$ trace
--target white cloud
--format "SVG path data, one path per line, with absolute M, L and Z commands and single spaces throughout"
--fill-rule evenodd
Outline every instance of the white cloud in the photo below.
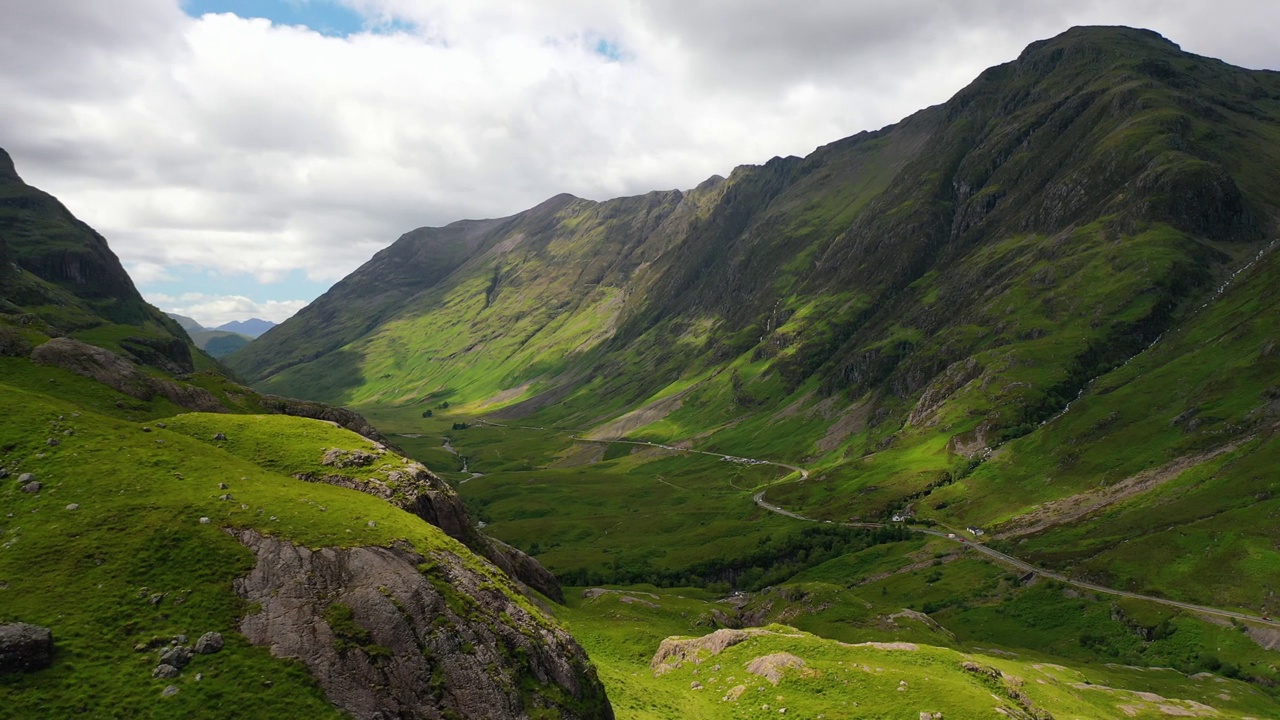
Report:
M 412 227 L 517 212 L 563 190 L 594 199 L 695 184 L 710 175 L 776 155 L 805 154 L 817 145 L 897 120 L 920 107 L 943 101 L 985 67 L 1015 57 L 1026 43 L 1082 23 L 1122 23 L 1154 27 L 1190 50 L 1253 66 L 1280 67 L 1280 48 L 1269 35 L 1280 14 L 1270 1 L 1222 0 L 1211 6 L 1150 0 L 1057 2 L 895 0 L 891 2 L 707 0 L 497 2 L 493 0 L 342 0 L 377 24 L 398 21 L 413 30 L 339 38 L 225 14 L 186 18 L 175 0 L 117 0 L 108 4 L 66 0 L 0 0 L 0 145 L 10 150 L 25 178 L 58 196 L 106 237 L 143 282 L 166 277 L 166 268 L 189 265 L 269 283 L 301 269 L 313 280 L 335 281 Z M 621 54 L 621 63 L 597 51 L 601 41 Z
M 200 293 L 185 293 L 179 296 L 156 294 L 149 295 L 147 299 L 166 312 L 171 312 L 193 318 L 203 326 L 212 328 L 234 320 L 244 320 L 254 317 L 279 323 L 291 316 L 307 304 L 307 300 L 295 300 L 258 302 L 244 296 L 232 295 L 207 295 Z

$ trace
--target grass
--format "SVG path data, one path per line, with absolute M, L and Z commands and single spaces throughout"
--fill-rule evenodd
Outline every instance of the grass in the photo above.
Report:
M 102 717 L 339 717 L 301 663 L 274 658 L 266 648 L 250 646 L 235 630 L 248 609 L 236 595 L 231 582 L 253 566 L 253 555 L 222 529 L 250 528 L 311 547 L 382 545 L 405 539 L 420 552 L 443 551 L 457 554 L 501 586 L 507 581 L 437 529 L 377 498 L 332 486 L 293 480 L 285 472 L 316 468 L 325 447 L 368 448 L 366 440 L 321 422 L 277 416 L 186 415 L 147 424 L 93 412 L 86 407 L 15 386 L 47 370 L 4 375 L 5 412 L 0 415 L 0 463 L 13 474 L 0 485 L 0 622 L 20 620 L 52 627 L 57 645 L 56 663 L 48 670 L 0 678 L 0 718 L 59 717 L 85 712 Z M 222 631 L 228 645 L 221 653 L 198 657 L 177 681 L 151 679 L 156 652 L 133 647 L 182 634 L 193 639 L 206 631 Z M 23 493 L 13 478 L 29 471 L 45 486 L 38 494 Z M 125 411 L 89 392 L 84 399 L 124 415 Z M 229 435 L 224 449 L 210 440 L 214 428 Z M 176 696 L 161 698 L 160 691 L 170 682 L 180 688 Z
M 617 716 L 623 720 L 678 717 L 705 718 L 777 717 L 781 708 L 798 717 L 907 717 L 941 710 L 947 718 L 990 718 L 995 707 L 1027 709 L 1007 692 L 1015 687 L 1033 707 L 1060 717 L 1129 717 L 1123 706 L 1130 706 L 1138 717 L 1158 717 L 1157 703 L 1188 707 L 1186 700 L 1218 707 L 1224 717 L 1266 716 L 1274 709 L 1270 700 L 1257 690 L 1237 681 L 1191 680 L 1180 673 L 1071 662 L 1067 664 L 924 644 L 889 646 L 846 644 L 781 625 L 768 625 L 765 632 L 714 655 L 657 674 L 649 664 L 662 641 L 670 636 L 699 637 L 711 631 L 705 622 L 711 611 L 730 607 L 697 590 L 636 587 L 586 598 L 575 592 L 559 614 L 594 659 L 608 687 Z M 803 660 L 804 668 L 785 671 L 778 685 L 746 671 L 751 660 L 774 653 L 789 653 Z M 995 668 L 1009 678 L 1011 683 L 963 668 L 965 663 L 976 668 Z M 1155 692 L 1173 701 L 1157 701 L 1139 694 Z

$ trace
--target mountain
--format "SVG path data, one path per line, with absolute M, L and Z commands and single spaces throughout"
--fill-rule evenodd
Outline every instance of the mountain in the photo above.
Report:
M 222 329 L 207 329 L 191 318 L 170 312 L 165 314 L 179 324 L 188 334 L 194 344 L 214 358 L 221 358 L 246 346 L 254 339 L 245 333 Z M 265 323 L 269 325 L 274 325 L 266 321 L 253 319 L 244 323 L 229 323 L 225 325 L 246 325 L 250 323 Z
M 196 332 L 201 331 L 206 329 L 193 319 L 176 313 L 169 312 L 165 314 L 175 321 L 186 331 L 190 334 Z
M 340 407 L 255 393 L 193 346 L 182 327 L 143 300 L 104 239 L 48 195 L 24 184 L 0 150 L 0 574 L 0 716 L 13 717 L 96 715 L 225 717 L 236 712 L 264 718 L 325 717 L 612 718 L 608 697 L 585 652 L 547 613 L 548 600 L 563 601 L 559 584 L 535 559 L 480 532 L 455 491 L 429 469 L 405 457 L 360 415 Z
M 203 349 L 214 357 L 221 358 L 248 345 L 251 339 L 246 336 L 236 333 L 217 331 L 206 331 L 198 334 L 202 337 L 193 337 L 197 344 L 201 344 Z
M 1253 562 L 1275 563 L 1277 488 L 1261 471 L 1280 453 L 1276 440 L 1275 255 L 1280 198 L 1280 73 L 1242 69 L 1187 53 L 1154 32 L 1124 28 L 1075 28 L 985 72 L 953 98 L 890 126 L 830 143 L 804 158 L 778 158 L 710 179 L 696 188 L 597 202 L 561 195 L 517 215 L 408 232 L 297 315 L 228 360 L 256 388 L 369 408 L 432 409 L 443 402 L 493 421 L 572 430 L 575 437 L 690 443 L 702 450 L 805 466 L 807 477 L 766 489 L 770 501 L 817 519 L 886 520 L 895 515 L 989 529 L 999 545 L 1078 577 L 1195 602 L 1224 601 L 1264 611 L 1275 603 Z M 1207 553 L 1192 569 L 1176 559 L 1191 546 Z M 1243 533 L 1217 550 L 1214 538 Z
M 55 198 L 22 182 L 7 152 L 0 150 L 0 254 L 8 277 L 0 288 L 0 312 L 18 316 L 31 331 L 57 335 L 69 334 L 122 353 L 133 360 L 169 372 L 189 372 L 209 360 L 193 350 L 185 333 L 173 320 L 145 302 L 106 241 L 97 232 L 77 219 Z
M 225 323 L 215 329 L 222 331 L 236 333 L 251 338 L 256 338 L 276 326 L 276 323 L 258 318 L 253 318 L 243 321 L 233 321 Z

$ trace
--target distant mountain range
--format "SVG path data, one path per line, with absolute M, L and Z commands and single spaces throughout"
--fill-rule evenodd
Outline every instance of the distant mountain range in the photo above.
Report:
M 223 324 L 213 329 L 230 332 L 233 332 L 247 336 L 255 339 L 277 325 L 273 322 L 257 318 L 252 318 L 244 321 L 232 321 Z
M 259 336 L 276 325 L 272 322 L 258 318 L 241 321 L 231 321 L 214 328 L 206 328 L 192 318 L 175 313 L 166 313 L 169 317 L 178 323 L 188 334 L 197 346 L 214 357 L 221 358 L 244 347 Z
M 189 333 L 205 331 L 219 331 L 235 333 L 254 339 L 276 326 L 276 323 L 258 318 L 252 318 L 242 321 L 231 321 L 215 327 L 205 327 L 192 318 L 175 313 L 165 313 Z

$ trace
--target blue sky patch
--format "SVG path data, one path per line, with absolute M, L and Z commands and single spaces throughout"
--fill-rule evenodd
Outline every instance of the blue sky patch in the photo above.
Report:
M 189 16 L 196 17 L 210 13 L 231 13 L 244 18 L 265 18 L 279 25 L 305 26 L 324 35 L 345 36 L 361 32 L 365 29 L 365 20 L 360 14 L 334 0 L 183 0 L 182 7 Z
M 190 265 L 175 265 L 164 268 L 173 279 L 138 283 L 139 290 L 149 301 L 165 310 L 170 310 L 174 307 L 193 304 L 197 301 L 164 302 L 155 300 L 159 296 L 179 298 L 188 293 L 197 293 L 213 298 L 224 296 L 244 296 L 257 303 L 276 301 L 312 300 L 328 290 L 333 282 L 310 280 L 302 270 L 291 271 L 278 282 L 262 283 L 250 274 L 224 274 Z

